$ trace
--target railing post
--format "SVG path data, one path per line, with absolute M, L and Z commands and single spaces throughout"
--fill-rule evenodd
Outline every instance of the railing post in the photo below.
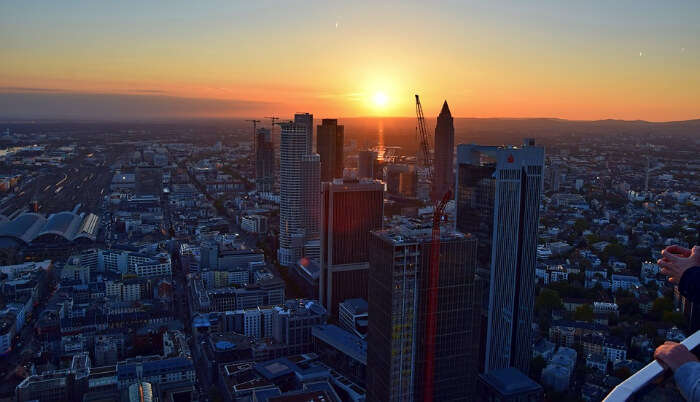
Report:
M 602 402 L 625 402 L 637 392 L 663 373 L 665 369 L 658 361 L 654 360 L 646 366 L 615 387 Z M 700 331 L 698 331 L 681 342 L 689 351 L 695 349 L 700 343 Z

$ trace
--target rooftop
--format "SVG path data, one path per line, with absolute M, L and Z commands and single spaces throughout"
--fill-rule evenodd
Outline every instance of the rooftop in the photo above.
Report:
M 363 364 L 367 365 L 367 342 L 357 336 L 334 325 L 331 324 L 327 325 L 317 325 L 312 328 L 312 336 L 316 337 Z
M 494 370 L 486 374 L 480 374 L 481 379 L 490 385 L 493 389 L 497 390 L 500 394 L 505 396 L 521 394 L 521 393 L 536 392 L 540 391 L 542 387 L 517 369 L 509 367 L 501 369 Z

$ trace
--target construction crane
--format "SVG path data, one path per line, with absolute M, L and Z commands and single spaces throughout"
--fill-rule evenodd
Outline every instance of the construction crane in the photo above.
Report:
M 275 122 L 281 118 L 274 116 L 267 116 L 264 118 L 272 120 L 271 121 L 271 130 L 274 130 Z
M 425 383 L 424 388 L 424 402 L 432 402 L 434 390 L 434 371 L 435 341 L 437 325 L 437 313 L 440 255 L 440 226 L 443 220 L 446 206 L 452 196 L 452 192 L 449 188 L 441 199 L 433 199 L 433 211 L 431 248 L 428 271 L 428 292 L 425 341 L 426 350 L 424 372 Z M 426 126 L 421 103 L 418 94 L 415 95 L 419 143 L 429 181 L 433 184 L 433 165 L 430 152 L 430 138 Z

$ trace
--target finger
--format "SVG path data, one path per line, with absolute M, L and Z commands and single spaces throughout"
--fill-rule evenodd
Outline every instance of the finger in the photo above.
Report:
M 659 260 L 661 261 L 657 264 L 662 268 L 665 268 L 672 271 L 678 271 L 678 266 L 673 262 L 663 260 Z
M 668 252 L 674 254 L 678 254 L 688 257 L 686 256 L 690 255 L 691 250 L 685 248 L 678 245 L 672 245 L 668 247 L 663 250 Z
M 679 261 L 682 257 L 678 255 L 672 253 L 664 249 L 661 254 L 662 254 L 663 257 L 669 261 L 674 262 Z

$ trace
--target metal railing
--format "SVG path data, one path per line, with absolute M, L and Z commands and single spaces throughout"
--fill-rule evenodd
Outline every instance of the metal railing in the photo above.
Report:
M 646 366 L 615 387 L 602 402 L 622 402 L 627 401 L 638 392 L 653 381 L 661 376 L 666 370 L 658 361 L 654 360 Z M 692 350 L 700 345 L 700 330 L 681 342 L 688 350 Z

